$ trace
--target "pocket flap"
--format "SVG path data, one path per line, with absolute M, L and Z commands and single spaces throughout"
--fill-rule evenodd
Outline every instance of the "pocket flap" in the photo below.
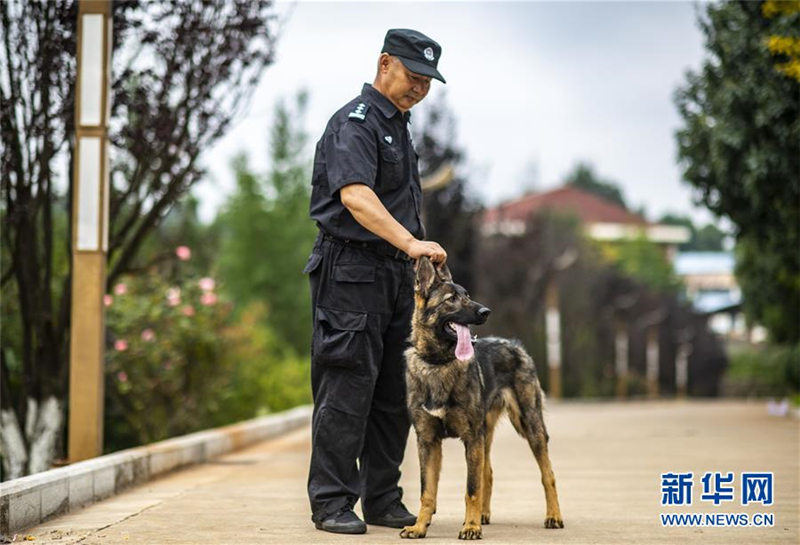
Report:
M 401 157 L 400 151 L 391 146 L 381 145 L 381 155 L 383 160 L 390 163 L 396 163 L 400 161 Z
M 365 329 L 367 320 L 367 313 L 350 311 L 339 310 L 328 308 L 316 307 L 316 318 L 319 322 L 323 322 L 329 324 L 334 329 L 342 331 L 362 331 Z
M 303 274 L 308 274 L 314 271 L 318 267 L 322 260 L 322 255 L 318 253 L 311 253 L 305 266 L 303 270 Z
M 349 264 L 342 264 L 334 266 L 334 280 L 341 282 L 366 283 L 375 281 L 375 265 Z

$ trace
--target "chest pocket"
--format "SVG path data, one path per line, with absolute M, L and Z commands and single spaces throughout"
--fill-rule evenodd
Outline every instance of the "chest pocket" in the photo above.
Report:
M 402 184 L 403 180 L 403 173 L 402 152 L 395 146 L 381 142 L 380 147 L 380 168 L 379 177 L 381 189 L 391 189 L 396 188 Z

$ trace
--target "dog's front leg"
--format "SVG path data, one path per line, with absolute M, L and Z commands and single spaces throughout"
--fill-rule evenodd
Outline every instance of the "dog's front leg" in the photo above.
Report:
M 404 538 L 425 538 L 433 514 L 436 510 L 438 486 L 441 468 L 442 452 L 441 438 L 430 441 L 419 440 L 418 444 L 421 478 L 421 503 L 415 526 L 406 526 L 399 535 Z
M 482 538 L 481 520 L 483 477 L 485 450 L 485 438 L 482 436 L 465 443 L 467 470 L 467 492 L 465 498 L 466 507 L 465 522 L 459 534 L 459 539 L 470 540 Z

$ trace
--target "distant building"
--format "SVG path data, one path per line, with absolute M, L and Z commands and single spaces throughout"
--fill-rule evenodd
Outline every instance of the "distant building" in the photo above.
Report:
M 581 221 L 588 236 L 594 240 L 607 241 L 631 240 L 643 236 L 653 242 L 663 245 L 669 258 L 673 258 L 678 245 L 688 241 L 690 237 L 690 231 L 685 227 L 650 223 L 642 216 L 628 210 L 618 204 L 581 189 L 569 185 L 541 193 L 529 194 L 489 209 L 485 212 L 482 222 L 482 234 L 486 236 L 501 234 L 509 236 L 524 234 L 527 219 L 533 214 L 546 209 L 574 215 Z
M 696 311 L 709 316 L 709 324 L 712 330 L 727 337 L 760 342 L 766 339 L 766 331 L 761 327 L 747 328 L 741 308 L 742 295 L 734 274 L 735 260 L 733 252 L 682 252 L 677 254 L 674 263 L 675 271 L 686 287 L 686 294 Z
M 682 252 L 677 254 L 674 264 L 676 273 L 683 281 L 686 287 L 687 296 L 693 301 L 697 309 L 706 312 L 723 310 L 741 303 L 741 293 L 734 275 L 735 260 L 732 252 Z

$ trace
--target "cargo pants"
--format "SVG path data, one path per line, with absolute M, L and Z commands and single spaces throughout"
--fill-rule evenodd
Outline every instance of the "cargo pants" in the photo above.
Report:
M 360 497 L 365 518 L 381 516 L 394 501 L 402 498 L 402 489 L 397 485 L 410 427 L 405 398 L 404 353 L 407 346 L 413 309 L 413 263 L 319 236 L 304 271 L 309 275 L 313 316 L 311 378 L 314 407 L 312 421 L 312 449 L 308 481 L 308 491 L 313 521 L 318 522 L 344 508 L 352 508 Z

